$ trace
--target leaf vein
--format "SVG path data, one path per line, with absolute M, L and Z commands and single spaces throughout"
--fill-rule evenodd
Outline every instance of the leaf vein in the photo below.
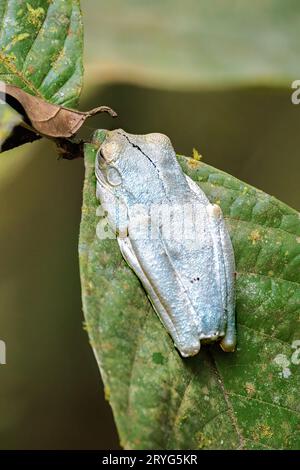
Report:
M 282 409 L 298 415 L 300 416 L 300 412 L 298 411 L 285 406 L 278 405 L 271 402 L 266 401 L 256 397 L 249 397 L 245 395 L 239 394 L 235 392 L 230 392 L 226 392 L 231 396 L 236 396 L 243 399 L 247 401 L 251 401 L 251 400 L 273 407 L 277 408 L 280 410 Z
M 245 445 L 244 438 L 241 430 L 239 427 L 238 423 L 231 401 L 230 402 L 229 396 L 226 390 L 223 378 L 217 366 L 216 360 L 215 359 L 211 351 L 209 351 L 209 356 L 211 359 L 211 363 L 221 390 L 226 404 L 228 408 L 228 411 L 232 426 L 236 433 L 239 441 L 239 449 L 243 449 Z

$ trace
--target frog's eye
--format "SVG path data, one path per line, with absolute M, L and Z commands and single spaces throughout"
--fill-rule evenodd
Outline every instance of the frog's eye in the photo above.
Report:
M 121 184 L 122 182 L 122 177 L 118 169 L 112 166 L 111 166 L 107 169 L 106 176 L 107 182 L 112 186 L 117 186 Z
M 99 159 L 99 163 L 107 164 L 117 160 L 119 156 L 120 151 L 120 147 L 118 143 L 111 141 L 106 142 L 106 140 L 101 146 L 98 151 Z

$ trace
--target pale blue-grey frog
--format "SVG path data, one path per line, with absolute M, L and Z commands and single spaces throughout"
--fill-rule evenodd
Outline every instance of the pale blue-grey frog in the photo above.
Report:
M 211 203 L 197 184 L 183 173 L 169 138 L 163 134 L 133 135 L 118 129 L 108 132 L 97 153 L 95 168 L 97 183 L 97 196 L 108 216 L 109 225 L 117 232 L 117 239 L 122 255 L 141 281 L 155 310 L 183 357 L 193 356 L 199 352 L 202 343 L 220 340 L 220 345 L 224 351 L 234 351 L 236 343 L 235 308 L 235 265 L 233 249 L 220 207 Z M 196 235 L 185 237 L 180 228 L 185 217 L 196 227 Z M 170 235 L 170 225 L 177 227 L 177 236 Z M 166 206 L 171 208 L 169 217 L 165 215 Z M 197 210 L 186 211 L 190 207 Z M 160 206 L 162 215 L 158 216 Z

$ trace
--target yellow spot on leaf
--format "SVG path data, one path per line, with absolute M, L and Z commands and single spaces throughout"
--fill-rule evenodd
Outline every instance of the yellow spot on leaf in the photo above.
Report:
M 262 423 L 263 424 L 259 424 L 252 434 L 253 438 L 255 441 L 259 441 L 262 439 L 268 439 L 272 437 L 273 435 L 273 433 L 269 425 Z
M 253 245 L 255 245 L 257 241 L 261 239 L 261 236 L 259 230 L 253 230 L 250 235 L 249 238 L 251 240 Z
M 44 16 L 45 12 L 45 10 L 41 7 L 39 7 L 35 9 L 28 3 L 25 5 L 27 6 L 28 14 L 28 20 L 32 25 L 38 27 L 39 29 L 42 23 L 42 17 Z
M 261 436 L 267 438 L 269 438 L 273 436 L 273 432 L 271 430 L 270 426 L 265 424 L 262 424 L 260 427 Z
M 0 53 L 0 60 L 2 63 L 8 67 L 11 67 L 9 66 L 14 65 L 14 63 L 17 59 L 14 53 L 10 53 L 5 55 L 5 54 Z
M 189 160 L 188 158 L 188 163 L 189 167 L 190 167 L 194 169 L 199 167 L 200 166 L 200 162 L 194 159 L 190 158 Z
M 253 396 L 256 392 L 256 390 L 254 384 L 252 383 L 247 382 L 245 385 L 245 387 L 246 391 L 249 396 Z
M 210 446 L 212 442 L 204 433 L 200 432 L 199 431 L 196 435 L 197 448 L 199 449 L 206 448 Z

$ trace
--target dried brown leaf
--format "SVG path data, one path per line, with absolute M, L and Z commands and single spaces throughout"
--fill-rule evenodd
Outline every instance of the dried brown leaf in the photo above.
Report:
M 31 130 L 49 138 L 69 138 L 74 137 L 86 120 L 86 119 L 99 113 L 106 112 L 115 118 L 118 115 L 112 109 L 106 106 L 101 106 L 85 112 L 75 110 L 47 102 L 40 98 L 29 94 L 16 86 L 6 85 L 5 89 L 6 99 L 10 103 L 10 98 L 14 98 L 17 102 L 23 109 L 27 120 L 27 125 L 30 124 Z

